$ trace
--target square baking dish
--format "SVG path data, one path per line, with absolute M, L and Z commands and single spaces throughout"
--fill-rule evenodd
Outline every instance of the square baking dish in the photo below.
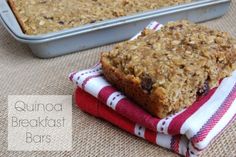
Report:
M 56 32 L 39 35 L 27 35 L 23 33 L 19 24 L 6 0 L 0 0 L 0 20 L 8 31 L 16 40 L 20 42 L 25 43 L 32 49 L 33 54 L 41 58 L 49 58 L 58 56 L 95 47 L 120 41 L 125 40 L 130 38 L 143 29 L 147 25 L 152 21 L 158 21 L 164 24 L 169 21 L 173 21 L 181 19 L 186 19 L 195 22 L 200 22 L 216 18 L 221 16 L 225 14 L 230 4 L 230 0 L 196 0 L 190 3 L 180 5 L 141 13 L 138 13 L 134 15 L 117 18 L 115 19 L 107 20 L 92 24 L 89 24 L 77 27 Z

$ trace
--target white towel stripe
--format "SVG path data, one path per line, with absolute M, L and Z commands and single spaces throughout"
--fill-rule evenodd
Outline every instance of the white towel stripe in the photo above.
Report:
M 143 138 L 145 138 L 145 127 L 142 126 L 138 124 L 135 125 L 134 134 L 137 136 Z
M 104 87 L 109 86 L 111 85 L 101 76 L 102 77 L 97 77 L 90 79 L 86 85 L 84 90 L 87 91 L 89 91 L 90 94 L 97 98 L 98 98 L 98 95 L 99 93 Z
M 181 128 L 181 134 L 186 134 L 186 135 L 189 139 L 195 135 L 208 120 L 217 110 L 219 107 L 223 102 L 231 91 L 233 87 L 236 82 L 236 80 L 234 77 L 230 77 L 223 80 L 221 84 L 210 99 L 200 108 L 192 115 L 186 120 Z M 229 88 L 224 88 L 227 87 Z M 201 120 L 198 119 L 200 118 Z
M 106 103 L 108 107 L 111 107 L 114 111 L 118 103 L 121 99 L 125 98 L 125 96 L 119 92 L 115 92 L 111 94 L 108 98 Z

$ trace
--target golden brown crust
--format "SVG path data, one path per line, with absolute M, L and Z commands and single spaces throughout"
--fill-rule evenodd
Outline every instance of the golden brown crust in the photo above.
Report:
M 148 111 L 154 115 L 162 118 L 168 115 L 192 104 L 199 97 L 204 95 L 212 88 L 218 85 L 218 81 L 223 78 L 229 76 L 236 67 L 236 40 L 229 36 L 227 33 L 214 30 L 186 21 L 180 21 L 169 23 L 157 32 L 145 30 L 138 39 L 131 41 L 127 41 L 116 45 L 112 51 L 103 53 L 101 59 L 105 77 L 113 84 L 120 89 L 129 97 Z
M 9 4 L 17 20 L 20 25 L 21 28 L 24 34 L 26 31 L 26 27 L 25 23 L 21 20 L 20 15 L 16 8 L 16 4 L 15 4 L 14 0 L 8 0 L 8 4 Z
M 105 57 L 101 57 L 101 61 L 104 75 L 108 81 L 112 83 L 115 87 L 124 92 L 129 97 L 142 106 L 142 107 L 155 116 L 164 117 L 165 117 L 167 113 L 164 113 L 163 106 L 164 105 L 161 101 L 161 95 L 158 99 L 157 97 L 158 96 L 154 94 L 150 95 L 146 92 L 144 92 L 142 88 L 140 86 L 140 80 L 135 79 L 135 77 L 131 76 L 125 76 L 125 74 L 118 69 L 113 67 Z

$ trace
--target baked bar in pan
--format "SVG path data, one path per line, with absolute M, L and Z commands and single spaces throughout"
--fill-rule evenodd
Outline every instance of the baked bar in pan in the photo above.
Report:
M 161 8 L 169 6 L 177 5 L 185 3 L 192 1 L 190 0 L 132 0 L 8 0 L 9 3 L 15 15 L 23 30 L 26 34 L 33 35 L 42 34 L 80 26 L 85 24 L 94 23 L 98 21 L 102 21 L 107 19 L 111 19 L 119 17 Z

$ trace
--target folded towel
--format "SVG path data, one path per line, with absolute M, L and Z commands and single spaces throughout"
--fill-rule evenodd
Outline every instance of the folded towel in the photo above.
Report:
M 127 131 L 163 147 L 170 149 L 179 154 L 187 156 L 196 156 L 227 126 L 234 120 L 236 119 L 236 71 L 230 77 L 226 78 L 219 82 L 219 86 L 213 89 L 206 95 L 199 99 L 189 107 L 177 113 L 162 119 L 152 116 L 130 100 L 110 85 L 104 78 L 102 73 L 101 64 L 97 64 L 97 65 L 89 69 L 70 74 L 70 78 L 79 88 L 76 95 L 77 103 L 81 108 L 83 110 L 93 115 L 104 119 L 114 124 Z M 157 30 L 163 26 L 154 21 L 146 28 Z
M 177 135 L 169 136 L 171 135 L 164 135 L 166 134 L 156 132 L 142 126 L 122 116 L 113 110 L 91 95 L 80 88 L 77 88 L 76 92 L 75 93 L 75 97 L 77 106 L 83 111 L 88 113 L 95 117 L 103 119 L 113 124 L 126 131 L 139 137 L 143 138 L 152 143 L 169 149 L 179 154 L 186 154 L 187 152 L 186 147 L 187 149 L 187 140 L 185 136 Z

